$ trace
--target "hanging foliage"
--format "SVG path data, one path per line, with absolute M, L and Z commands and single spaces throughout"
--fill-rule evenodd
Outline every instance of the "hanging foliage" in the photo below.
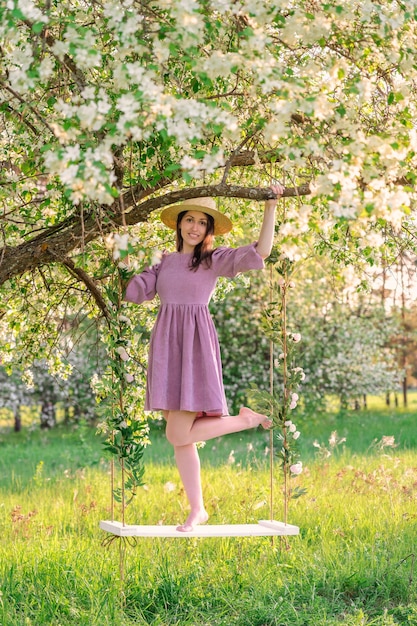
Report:
M 255 386 L 249 391 L 249 398 L 259 411 L 271 416 L 273 423 L 271 442 L 281 465 L 284 481 L 284 521 L 287 522 L 288 505 L 291 498 L 299 497 L 305 492 L 298 487 L 292 488 L 289 479 L 300 474 L 303 468 L 297 445 L 300 434 L 293 419 L 293 412 L 296 408 L 299 400 L 299 387 L 305 376 L 303 369 L 297 363 L 297 350 L 302 334 L 290 330 L 291 324 L 287 318 L 288 293 L 295 285 L 292 277 L 293 263 L 286 258 L 282 258 L 275 248 L 268 260 L 270 271 L 270 300 L 264 311 L 262 324 L 265 334 L 270 339 L 270 391 L 262 390 Z
M 128 259 L 129 253 L 135 253 L 135 257 L 147 260 L 143 252 L 134 247 L 127 236 L 115 237 L 109 241 L 113 258 L 109 260 L 109 270 L 113 270 L 105 291 L 108 313 L 101 337 L 107 351 L 107 365 L 103 375 L 93 380 L 93 386 L 99 406 L 102 420 L 97 430 L 106 435 L 104 446 L 120 469 L 120 475 L 112 474 L 112 490 L 114 499 L 121 503 L 123 512 L 143 483 L 144 468 L 143 459 L 144 450 L 149 443 L 148 433 L 149 429 L 147 419 L 143 412 L 143 406 L 146 382 L 145 378 L 147 345 L 149 338 L 149 322 L 141 311 L 132 312 L 122 300 L 126 284 L 138 267 L 138 260 L 131 269 L 124 261 Z

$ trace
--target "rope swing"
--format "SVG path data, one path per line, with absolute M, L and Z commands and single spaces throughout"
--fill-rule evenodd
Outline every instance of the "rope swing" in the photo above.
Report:
M 299 534 L 299 528 L 296 526 L 277 521 L 261 520 L 256 524 L 245 524 L 199 525 L 195 526 L 193 530 L 188 532 L 183 532 L 176 529 L 176 526 L 164 525 L 128 525 L 115 521 L 101 521 L 100 524 L 101 529 L 119 537 L 159 537 L 172 538 L 219 537 L 242 537 L 279 536 L 290 536 Z
M 258 523 L 246 524 L 196 525 L 192 531 L 186 532 L 178 531 L 175 525 L 130 525 L 125 523 L 125 512 L 126 508 L 124 494 L 125 470 L 123 462 L 121 466 L 122 496 L 122 521 L 114 521 L 114 485 L 115 479 L 114 460 L 111 461 L 111 520 L 102 520 L 99 525 L 102 530 L 112 534 L 116 537 L 159 537 L 169 538 L 250 537 L 293 536 L 299 534 L 299 527 L 286 523 L 287 505 L 285 505 L 285 522 L 275 521 L 273 508 L 274 504 L 273 493 L 274 445 L 272 428 L 269 435 L 270 495 L 269 505 L 270 511 L 270 520 L 259 520 Z M 273 383 L 274 345 L 271 339 L 270 344 L 270 392 L 273 393 Z M 272 299 L 272 288 L 270 296 Z
M 125 496 L 126 481 L 129 480 L 129 472 L 123 458 L 119 459 L 121 470 L 121 481 L 120 498 L 116 498 L 121 502 L 121 521 L 115 521 L 115 462 L 112 458 L 110 471 L 111 487 L 111 504 L 110 508 L 111 520 L 100 520 L 100 528 L 104 531 L 113 535 L 113 538 L 159 537 L 170 538 L 246 537 L 294 536 L 299 534 L 299 527 L 287 523 L 289 491 L 285 457 L 286 443 L 286 425 L 282 424 L 282 435 L 278 437 L 283 440 L 284 462 L 284 521 L 274 521 L 274 496 L 273 492 L 274 478 L 274 435 L 272 427 L 269 433 L 269 520 L 260 520 L 256 523 L 242 524 L 197 524 L 192 530 L 184 532 L 171 525 L 135 525 L 127 524 L 125 518 L 126 501 Z M 284 359 L 286 354 L 285 344 L 286 340 L 286 292 L 287 276 L 284 281 L 280 283 L 283 327 Z M 269 346 L 269 393 L 272 398 L 274 390 L 274 340 L 271 336 Z M 269 296 L 269 303 L 271 310 L 274 304 L 273 281 L 273 266 L 270 265 L 269 279 L 270 283 Z M 285 402 L 289 394 L 287 387 L 287 366 L 284 362 L 283 379 L 283 397 Z M 123 412 L 123 398 L 121 394 L 118 400 L 118 410 Z M 103 542 L 112 542 L 112 537 Z
M 287 506 L 285 502 L 285 522 L 275 521 L 273 509 L 274 504 L 273 493 L 274 445 L 272 428 L 269 434 L 270 495 L 269 505 L 270 509 L 270 520 L 259 520 L 258 523 L 246 524 L 196 525 L 192 531 L 186 532 L 179 531 L 175 525 L 131 525 L 125 523 L 125 512 L 126 508 L 124 494 L 125 470 L 123 462 L 121 466 L 122 496 L 122 521 L 114 521 L 114 460 L 111 461 L 111 520 L 103 520 L 99 523 L 101 529 L 118 537 L 188 538 L 229 537 L 253 537 L 294 536 L 299 534 L 299 527 L 287 523 Z M 271 339 L 270 344 L 270 392 L 273 393 L 273 383 L 274 345 Z M 271 287 L 270 297 L 272 301 L 272 288 Z

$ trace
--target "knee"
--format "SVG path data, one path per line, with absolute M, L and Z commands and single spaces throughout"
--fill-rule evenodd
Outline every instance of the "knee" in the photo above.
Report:
M 179 431 L 168 419 L 166 427 L 166 437 L 169 443 L 175 447 L 180 446 L 186 445 L 189 443 L 187 440 L 186 434 Z
M 166 418 L 167 423 L 166 426 L 166 439 L 174 446 L 184 446 L 192 443 L 191 431 L 193 427 L 196 417 L 196 413 L 185 411 L 168 411 Z

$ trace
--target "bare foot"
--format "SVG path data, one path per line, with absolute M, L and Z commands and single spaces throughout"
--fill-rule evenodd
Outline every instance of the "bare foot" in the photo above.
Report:
M 254 428 L 260 425 L 262 425 L 264 429 L 269 429 L 272 425 L 272 420 L 266 416 L 262 414 L 257 413 L 253 411 L 247 407 L 242 407 L 239 412 L 239 416 L 245 418 L 248 422 L 248 428 Z
M 197 525 L 206 523 L 209 517 L 207 512 L 203 509 L 202 511 L 192 512 L 188 515 L 186 522 L 175 529 L 182 532 L 191 532 L 194 528 Z

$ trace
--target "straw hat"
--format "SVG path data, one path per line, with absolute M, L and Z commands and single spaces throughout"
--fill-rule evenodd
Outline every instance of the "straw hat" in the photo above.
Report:
M 214 219 L 214 234 L 217 235 L 224 234 L 228 232 L 232 229 L 233 225 L 230 219 L 225 215 L 217 210 L 215 202 L 212 197 L 200 197 L 202 198 L 197 198 L 185 200 L 182 203 L 170 206 L 166 208 L 162 211 L 160 216 L 163 223 L 170 228 L 175 230 L 176 228 L 178 215 L 184 211 L 199 211 L 211 215 Z

